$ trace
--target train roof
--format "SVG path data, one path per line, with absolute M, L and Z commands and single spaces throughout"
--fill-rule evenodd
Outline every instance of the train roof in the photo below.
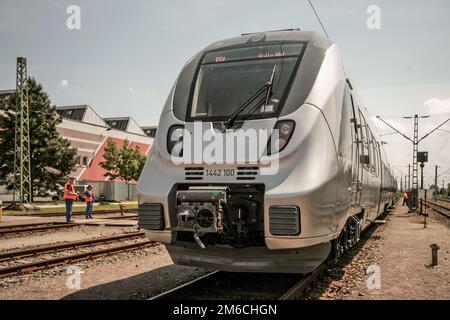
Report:
M 326 50 L 333 44 L 332 42 L 321 34 L 315 31 L 305 31 L 298 29 L 288 29 L 284 30 L 267 31 L 243 34 L 240 36 L 217 41 L 205 48 L 204 51 L 214 50 L 232 46 L 242 45 L 248 43 L 255 43 L 262 42 L 260 43 L 275 41 L 291 41 L 312 42 L 316 46 Z
M 335 46 L 335 44 L 319 33 L 314 31 L 304 31 L 296 29 L 267 31 L 258 33 L 244 34 L 240 36 L 217 41 L 208 46 L 193 56 L 187 61 L 178 77 L 176 84 L 173 91 L 173 100 L 167 100 L 164 110 L 173 110 L 175 117 L 184 121 L 186 120 L 190 96 L 189 94 L 193 81 L 196 77 L 196 71 L 199 64 L 207 52 L 217 50 L 248 45 L 263 45 L 267 43 L 280 42 L 284 41 L 303 42 L 307 43 L 302 58 L 303 63 L 298 66 L 299 72 L 294 81 L 298 81 L 297 86 L 302 89 L 293 91 L 284 105 L 282 115 L 287 114 L 298 108 L 300 102 L 304 102 L 310 91 L 315 81 L 325 56 L 329 49 Z

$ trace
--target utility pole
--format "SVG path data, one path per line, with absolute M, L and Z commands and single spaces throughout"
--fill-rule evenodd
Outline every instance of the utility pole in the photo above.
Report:
M 400 179 L 401 177 L 400 181 L 401 179 L 400 184 L 400 191 L 403 192 L 403 177 L 401 174 Z
M 27 70 L 26 58 L 22 57 L 17 57 L 16 99 L 15 122 L 15 142 L 14 165 L 14 187 L 13 204 L 10 209 L 22 210 L 32 208 L 31 203 L 32 193 L 31 180 L 30 147 L 29 118 L 29 103 L 28 99 Z
M 412 176 L 412 180 L 411 199 L 412 199 L 411 203 L 413 208 L 417 208 L 418 202 L 418 147 L 419 143 L 423 138 L 420 141 L 418 136 L 419 122 L 419 117 L 417 114 L 412 117 L 402 117 L 405 119 L 414 119 L 414 129 L 413 140 L 405 136 L 409 140 L 413 143 L 413 155 Z M 420 118 L 427 118 L 430 116 L 420 116 Z M 423 166 L 422 169 L 423 171 Z
M 418 163 L 417 159 L 418 145 L 419 138 L 418 137 L 418 117 L 417 113 L 414 117 L 414 131 L 413 152 L 413 166 L 412 193 L 412 201 L 413 207 L 417 207 L 418 187 Z
M 435 195 L 434 200 L 436 201 L 438 190 L 438 185 L 437 187 L 438 181 L 437 183 L 438 171 L 438 167 L 436 164 L 435 169 Z
M 428 162 L 428 152 L 423 152 L 417 152 L 417 161 L 420 162 L 421 174 L 421 189 L 425 188 L 424 187 L 423 182 L 423 175 L 424 163 Z
M 408 191 L 412 190 L 411 189 L 411 166 L 409 163 L 408 168 Z
M 413 158 L 412 187 L 411 194 L 412 202 L 412 206 L 414 209 L 417 208 L 418 202 L 417 204 L 418 188 L 418 163 L 417 159 L 418 147 L 419 143 L 426 138 L 435 131 L 437 130 L 445 124 L 450 121 L 450 117 L 444 122 L 431 131 L 421 138 L 419 140 L 418 134 L 419 118 L 427 118 L 430 116 L 420 116 L 416 114 L 415 116 L 402 117 L 405 119 L 414 119 L 414 135 L 412 139 L 404 134 L 381 118 L 379 115 L 375 117 L 381 121 L 396 132 L 401 135 L 406 139 L 413 143 Z
M 421 185 L 420 189 L 421 189 L 425 188 L 423 186 L 423 175 L 424 163 L 422 163 L 420 164 L 421 172 L 421 182 L 420 186 Z

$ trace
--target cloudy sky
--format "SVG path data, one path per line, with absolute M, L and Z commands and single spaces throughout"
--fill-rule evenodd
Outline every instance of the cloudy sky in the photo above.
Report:
M 0 0 L 0 89 L 15 88 L 15 60 L 17 56 L 27 56 L 29 73 L 41 82 L 56 105 L 89 104 L 105 117 L 131 115 L 142 125 L 156 125 L 165 99 L 180 69 L 186 60 L 202 48 L 214 41 L 248 32 L 296 27 L 307 30 L 320 30 L 320 26 L 306 0 L 285 1 L 247 0 L 180 0 L 154 1 L 141 0 L 119 1 L 95 0 L 30 0 L 24 1 Z M 392 1 L 384 0 L 312 0 L 331 38 L 340 48 L 348 75 L 359 92 L 366 107 L 373 116 L 381 115 L 408 135 L 412 135 L 413 120 L 405 120 L 402 116 L 416 114 L 433 116 L 421 121 L 420 137 L 448 118 L 450 113 L 450 2 L 446 0 L 415 1 L 407 0 Z M 420 149 L 430 152 L 430 162 L 427 166 L 426 181 L 434 174 L 434 165 L 440 165 L 440 173 L 450 169 L 450 123 L 422 142 Z M 398 174 L 407 172 L 406 165 L 411 162 L 412 144 L 397 135 L 389 135 L 382 138 L 388 143 L 386 150 Z M 66 23 L 69 16 L 66 12 L 69 5 L 77 5 L 81 10 L 81 29 L 69 30 Z M 366 23 L 369 16 L 366 9 L 373 4 L 380 8 L 381 30 L 369 30 Z M 390 133 L 390 129 L 377 122 L 380 133 Z M 443 177 L 450 184 L 450 173 L 440 176 L 440 185 Z

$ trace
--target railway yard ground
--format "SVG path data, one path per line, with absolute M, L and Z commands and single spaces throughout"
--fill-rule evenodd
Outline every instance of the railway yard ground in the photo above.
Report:
M 414 213 L 408 213 L 408 207 L 399 206 L 386 217 L 386 223 L 379 226 L 371 233 L 369 238 L 364 240 L 361 248 L 356 248 L 353 258 L 343 261 L 338 272 L 327 280 L 328 285 L 322 290 L 314 290 L 311 297 L 320 299 L 371 300 L 409 299 L 432 300 L 450 300 L 450 219 L 436 212 L 428 209 L 427 227 L 424 229 L 424 217 Z M 380 273 L 380 288 L 368 289 L 367 280 L 367 268 L 372 265 L 378 265 Z M 439 245 L 437 266 L 431 266 L 432 259 L 431 244 Z
M 37 217 L 33 216 L 3 216 L 0 226 L 0 299 L 148 299 L 208 274 L 211 270 L 174 265 L 163 245 L 149 242 L 137 229 L 136 212 L 126 212 L 124 216 L 117 212 L 106 214 L 94 214 L 95 219 L 86 220 L 81 216 L 75 216 L 75 224 L 68 228 L 53 227 L 64 225 L 64 216 Z M 385 217 L 385 223 L 378 224 L 363 235 L 361 242 L 335 266 L 327 268 L 320 279 L 301 298 L 311 300 L 365 300 L 388 299 L 450 299 L 450 219 L 430 209 L 426 228 L 424 228 L 424 218 L 416 213 L 408 213 L 407 208 L 399 205 Z M 379 266 L 380 274 L 380 288 L 367 289 L 368 267 Z M 290 279 L 280 278 L 279 287 L 265 298 L 272 299 L 283 293 L 285 284 L 287 290 L 301 277 Z M 81 270 L 79 288 L 67 285 L 70 276 L 67 272 L 67 266 L 76 266 Z M 272 283 L 270 275 L 259 276 L 257 299 L 265 297 L 260 293 Z M 431 244 L 439 245 L 437 266 L 431 266 Z M 252 295 L 235 291 L 224 297 L 252 299 Z M 226 282 L 245 279 L 257 283 L 253 276 L 247 277 L 226 275 Z M 53 261 L 54 266 L 31 266 L 35 261 Z M 224 279 L 210 281 L 211 286 L 220 287 Z M 242 290 L 252 290 L 247 284 L 241 284 Z M 224 298 L 212 294 L 206 298 Z

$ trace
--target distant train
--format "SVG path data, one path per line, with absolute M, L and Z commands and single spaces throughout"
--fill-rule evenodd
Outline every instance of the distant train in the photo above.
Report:
M 367 116 L 350 81 L 346 78 L 337 45 L 317 33 L 292 29 L 286 30 L 248 34 L 214 43 L 197 54 L 185 64 L 164 106 L 155 140 L 138 184 L 139 226 L 150 240 L 164 242 L 175 264 L 205 267 L 235 272 L 307 273 L 313 270 L 331 255 L 337 257 L 359 241 L 360 233 L 395 201 L 396 182 L 390 170 L 382 145 L 372 132 Z M 238 131 L 263 130 L 271 131 L 263 144 L 266 152 L 251 161 L 245 158 L 214 163 L 201 160 L 188 163 L 180 160 L 187 154 L 198 156 L 198 150 L 185 143 L 196 130 L 202 134 L 211 131 L 218 136 L 234 137 Z M 276 174 L 263 173 L 270 161 L 277 162 Z M 227 142 L 223 152 L 231 151 Z M 215 151 L 216 160 L 222 153 Z

